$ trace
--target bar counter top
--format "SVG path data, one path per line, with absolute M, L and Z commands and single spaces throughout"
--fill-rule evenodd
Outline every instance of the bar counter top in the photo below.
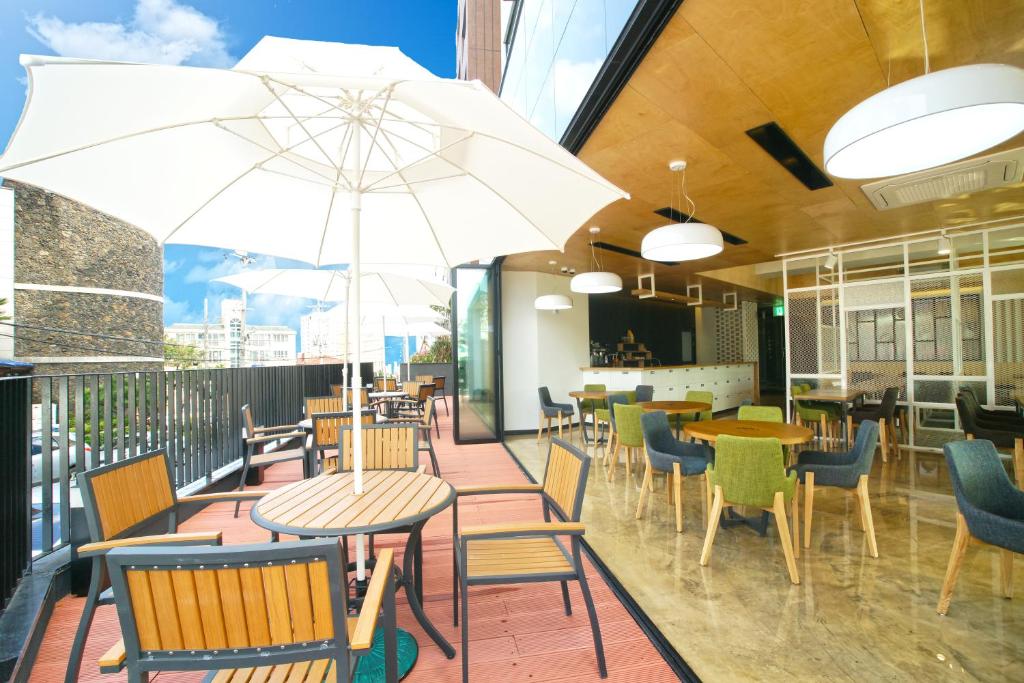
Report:
M 581 371 L 613 372 L 634 371 L 649 371 L 679 369 L 689 369 L 707 367 L 714 367 L 744 365 L 754 365 L 755 361 L 739 361 L 735 362 L 729 362 L 702 364 L 672 365 L 644 366 L 645 367 L 627 366 L 622 367 L 610 366 L 602 366 L 580 367 Z

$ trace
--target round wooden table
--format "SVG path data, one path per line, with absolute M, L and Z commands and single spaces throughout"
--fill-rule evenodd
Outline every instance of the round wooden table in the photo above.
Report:
M 714 443 L 721 434 L 754 438 L 777 438 L 784 445 L 793 445 L 802 444 L 810 441 L 814 435 L 813 431 L 806 427 L 783 423 L 743 420 L 720 419 L 716 420 L 695 422 L 687 424 L 684 429 L 686 435 L 693 438 Z
M 690 401 L 664 401 L 658 401 L 640 402 L 636 404 L 647 412 L 663 411 L 670 415 L 697 414 L 712 410 L 712 405 L 704 402 Z M 679 439 L 680 433 L 681 421 L 676 423 L 676 438 Z
M 401 470 L 374 470 L 364 472 L 364 493 L 358 496 L 353 492 L 353 473 L 328 474 L 295 482 L 268 493 L 252 507 L 251 516 L 254 523 L 273 532 L 306 537 L 344 536 L 390 532 L 408 533 L 402 568 L 398 574 L 413 613 L 420 625 L 449 658 L 456 656 L 454 648 L 428 619 L 422 607 L 422 528 L 430 518 L 451 505 L 456 497 L 455 489 L 445 480 L 425 474 Z
M 623 390 L 595 390 L 591 391 L 585 390 L 570 391 L 568 395 L 576 400 L 578 409 L 580 413 L 581 432 L 583 436 L 584 445 L 592 440 L 595 443 L 604 443 L 604 437 L 597 438 L 596 406 L 590 411 L 593 419 L 594 427 L 594 439 L 589 439 L 585 427 L 584 415 L 582 405 L 582 400 L 590 400 L 594 401 L 607 399 L 609 395 L 627 393 Z

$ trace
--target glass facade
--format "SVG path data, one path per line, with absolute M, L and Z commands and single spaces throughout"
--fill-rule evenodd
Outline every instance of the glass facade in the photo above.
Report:
M 456 289 L 455 298 L 457 343 L 456 353 L 457 365 L 457 397 L 455 435 L 456 441 L 472 441 L 493 440 L 499 438 L 497 371 L 497 307 L 494 267 L 459 267 L 454 272 L 453 285 Z
M 506 67 L 500 93 L 501 98 L 525 118 L 553 139 L 559 141 L 637 4 L 638 0 L 520 0 L 518 21 L 507 43 Z

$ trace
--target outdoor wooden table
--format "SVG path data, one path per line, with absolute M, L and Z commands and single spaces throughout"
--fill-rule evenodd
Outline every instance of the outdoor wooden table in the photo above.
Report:
M 796 445 L 809 442 L 814 436 L 813 431 L 806 427 L 791 424 L 744 420 L 719 419 L 689 423 L 684 427 L 684 433 L 688 436 L 714 444 L 720 435 L 728 435 L 752 438 L 776 438 L 784 445 Z M 766 535 L 770 513 L 763 512 L 760 517 L 748 518 L 739 515 L 729 508 L 729 519 L 723 518 L 722 525 L 733 526 L 737 524 L 744 524 L 753 528 L 761 536 Z
M 574 391 L 570 391 L 568 395 L 576 400 L 577 408 L 580 413 L 580 420 L 581 432 L 583 436 L 584 444 L 591 442 L 598 443 L 604 443 L 605 439 L 597 436 L 596 407 L 592 408 L 591 413 L 594 424 L 594 438 L 589 440 L 585 427 L 584 415 L 582 405 L 582 400 L 602 400 L 607 399 L 609 395 L 619 393 L 627 393 L 624 391 L 593 391 L 578 390 Z
M 422 528 L 429 519 L 452 504 L 456 496 L 454 488 L 444 480 L 427 474 L 397 470 L 374 470 L 364 472 L 364 493 L 358 496 L 353 492 L 353 473 L 326 474 L 292 483 L 267 494 L 252 507 L 251 516 L 254 523 L 275 533 L 307 537 L 340 537 L 389 532 L 408 533 L 401 572 L 397 572 L 413 613 L 420 625 L 449 658 L 456 656 L 454 648 L 428 619 L 422 607 Z
M 394 407 L 396 399 L 404 398 L 407 395 L 405 391 L 399 391 L 394 391 L 371 392 L 368 395 L 371 400 L 384 399 L 386 407 L 386 413 L 388 417 L 395 417 L 395 412 Z
M 704 402 L 690 401 L 663 401 L 657 401 L 641 402 L 637 403 L 645 412 L 663 411 L 671 415 L 694 414 L 712 410 L 712 405 Z M 678 441 L 680 436 L 681 422 L 677 422 L 676 427 L 676 437 Z
M 818 388 L 802 393 L 793 397 L 795 401 L 809 401 L 838 403 L 841 411 L 840 431 L 843 435 L 844 448 L 850 448 L 850 436 L 847 432 L 847 418 L 850 406 L 863 399 L 865 392 L 861 390 L 846 390 L 837 388 L 823 389 Z

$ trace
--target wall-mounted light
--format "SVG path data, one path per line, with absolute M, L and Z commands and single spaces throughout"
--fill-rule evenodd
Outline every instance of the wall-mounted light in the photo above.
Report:
M 944 232 L 938 237 L 938 243 L 937 254 L 944 256 L 951 254 L 952 239 Z
M 835 268 L 837 261 L 837 257 L 834 251 L 830 250 L 828 255 L 823 265 L 824 268 L 828 270 L 832 270 Z

